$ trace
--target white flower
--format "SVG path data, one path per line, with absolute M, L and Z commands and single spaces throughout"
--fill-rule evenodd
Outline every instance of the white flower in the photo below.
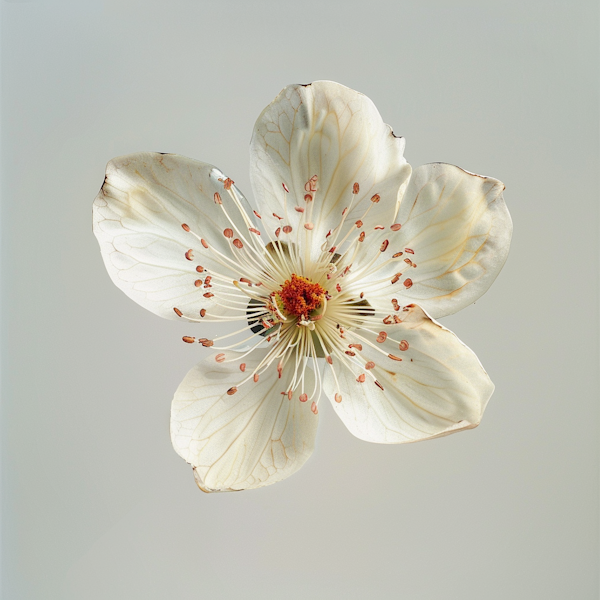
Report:
M 177 390 L 172 404 L 171 435 L 175 450 L 193 466 L 197 484 L 206 492 L 255 488 L 277 482 L 299 469 L 313 452 L 320 397 L 327 396 L 350 432 L 366 441 L 397 444 L 432 438 L 477 426 L 494 387 L 473 352 L 432 318 L 451 314 L 473 302 L 487 290 L 506 261 L 512 228 L 499 181 L 438 162 L 412 170 L 403 157 L 404 139 L 394 136 L 368 97 L 333 82 L 289 86 L 260 114 L 251 140 L 251 179 L 258 210 L 252 211 L 233 181 L 213 166 L 176 155 L 140 153 L 117 158 L 108 164 L 104 185 L 94 203 L 94 228 L 108 272 L 114 283 L 136 302 L 162 317 L 196 322 L 239 323 L 239 331 L 210 338 L 183 337 L 216 351 L 189 371 Z

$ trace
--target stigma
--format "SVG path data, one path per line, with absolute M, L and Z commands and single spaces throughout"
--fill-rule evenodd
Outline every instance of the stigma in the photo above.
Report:
M 325 296 L 326 292 L 320 284 L 312 282 L 310 279 L 294 274 L 281 285 L 276 297 L 281 303 L 283 310 L 289 315 L 293 315 L 300 318 L 302 324 L 307 323 L 309 314 L 320 307 Z

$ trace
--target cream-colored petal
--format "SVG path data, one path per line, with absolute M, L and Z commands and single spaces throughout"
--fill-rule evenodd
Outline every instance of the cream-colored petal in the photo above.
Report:
M 395 136 L 390 127 L 383 122 L 376 108 L 369 98 L 340 84 L 328 81 L 318 81 L 308 85 L 291 85 L 285 88 L 263 112 L 256 123 L 251 144 L 251 180 L 257 203 L 264 218 L 270 218 L 273 212 L 285 218 L 280 224 L 289 224 L 302 233 L 300 243 L 309 243 L 314 256 L 325 241 L 326 233 L 339 225 L 343 210 L 353 204 L 346 219 L 347 228 L 365 213 L 376 193 L 381 198 L 364 220 L 366 228 L 391 221 L 396 213 L 401 192 L 410 175 L 410 167 L 403 158 L 404 139 Z M 305 202 L 305 185 L 314 174 L 318 177 L 314 202 Z M 315 226 L 306 234 L 302 227 L 307 220 Z M 359 192 L 353 197 L 353 183 L 359 183 Z M 290 191 L 286 204 L 283 183 Z M 295 207 L 306 208 L 304 213 L 295 212 Z
M 418 306 L 412 305 L 399 313 L 403 323 L 383 327 L 388 337 L 383 341 L 376 341 L 379 332 L 361 330 L 357 332 L 371 342 L 352 338 L 351 332 L 347 338 L 362 344 L 362 351 L 356 351 L 356 366 L 354 374 L 344 367 L 337 370 L 338 388 L 331 372 L 326 369 L 324 388 L 336 411 L 351 433 L 366 441 L 381 443 L 401 443 L 418 441 L 442 436 L 478 426 L 494 387 L 475 354 L 451 332 L 432 319 Z M 366 374 L 365 383 L 359 383 L 355 378 L 362 373 Z M 371 360 L 376 366 L 368 370 L 364 366 Z M 336 392 L 341 394 L 342 402 L 334 401 Z M 382 386 L 383 390 L 376 385 L 371 374 Z
M 498 180 L 473 174 L 452 165 L 435 163 L 415 168 L 395 220 L 396 227 L 401 224 L 401 229 L 393 231 L 388 227 L 384 230 L 368 234 L 356 263 L 367 264 L 378 251 L 383 240 L 388 239 L 390 244 L 364 278 L 364 288 L 370 302 L 385 311 L 391 309 L 390 298 L 396 298 L 401 305 L 416 302 L 436 318 L 451 314 L 474 302 L 487 291 L 505 263 L 508 254 L 512 232 L 512 222 L 502 196 L 504 185 Z M 391 280 L 397 272 L 402 274 L 395 285 L 385 286 L 378 285 L 370 294 L 367 290 L 367 284 L 387 278 Z M 403 253 L 385 266 L 377 268 L 397 253 Z
M 235 225 L 247 234 L 248 227 L 223 186 L 224 174 L 211 165 L 176 155 L 144 152 L 115 158 L 107 165 L 105 181 L 93 205 L 93 229 L 99 243 L 106 268 L 113 282 L 131 298 L 147 309 L 163 317 L 176 319 L 175 306 L 185 314 L 197 317 L 200 309 L 205 307 L 212 314 L 227 312 L 226 308 L 215 304 L 216 297 L 206 298 L 202 295 L 215 291 L 194 285 L 212 271 L 222 272 L 233 278 L 244 274 L 243 269 L 229 268 L 216 262 L 213 253 L 204 247 L 193 232 L 205 239 L 215 248 L 234 259 L 229 242 L 223 235 L 223 229 L 231 226 L 220 205 L 214 202 L 215 191 L 220 194 Z M 187 224 L 192 232 L 185 231 L 181 224 Z M 196 270 L 198 266 L 205 268 L 202 274 Z M 231 286 L 230 292 L 237 295 L 237 290 Z M 246 202 L 237 190 L 242 202 Z
M 284 479 L 299 469 L 313 452 L 319 415 L 311 413 L 311 402 L 299 402 L 299 396 L 304 390 L 296 389 L 291 400 L 287 396 L 294 369 L 285 368 L 280 379 L 273 364 L 255 383 L 252 378 L 241 386 L 239 382 L 252 373 L 266 354 L 267 350 L 255 350 L 250 356 L 240 359 L 237 353 L 230 352 L 224 353 L 229 362 L 218 363 L 211 357 L 199 363 L 186 376 L 175 393 L 171 414 L 171 438 L 175 451 L 193 466 L 197 484 L 204 492 L 232 491 L 262 487 Z M 305 388 L 308 393 L 312 390 L 314 379 L 307 368 Z M 228 395 L 227 390 L 236 385 L 240 386 L 233 395 Z M 240 371 L 240 362 L 245 362 L 245 372 Z

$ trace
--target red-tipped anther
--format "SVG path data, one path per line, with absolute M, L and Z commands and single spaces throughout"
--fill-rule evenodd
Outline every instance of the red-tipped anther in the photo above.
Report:
M 202 279 L 199 279 L 195 280 L 194 284 L 196 287 L 200 287 L 201 286 L 203 282 Z
M 392 225 L 391 225 L 390 229 L 393 231 L 397 231 L 401 229 L 401 224 L 397 223 Z
M 235 240 L 234 238 L 233 244 L 236 248 L 240 249 L 243 248 L 243 244 L 237 237 Z
M 221 363 L 225 361 L 225 355 L 224 353 L 220 353 L 215 356 L 215 358 L 216 362 Z
M 380 252 L 383 252 L 388 248 L 389 242 L 386 238 L 386 240 L 384 240 L 380 247 Z
M 337 393 L 336 393 L 334 398 L 337 403 L 341 403 L 342 399 L 342 398 L 341 394 Z
M 355 224 L 357 228 L 361 228 L 363 225 L 363 221 L 359 219 L 359 220 L 356 221 Z
M 288 234 L 292 232 L 292 227 L 288 225 L 287 225 L 283 227 L 283 232 L 287 234 Z
M 224 180 L 223 185 L 225 190 L 230 190 L 232 186 L 234 183 L 234 181 L 228 177 Z
M 204 268 L 202 266 L 198 265 L 196 268 L 196 271 L 200 273 L 204 272 Z
M 389 315 L 382 319 L 382 322 L 387 325 L 392 324 L 393 320 L 391 315 Z
M 282 182 L 282 186 L 285 192 L 288 193 L 289 193 L 289 190 L 285 183 Z
M 334 253 L 337 247 L 336 246 L 332 246 L 329 250 L 329 253 Z
M 395 253 L 392 257 L 393 258 L 397 258 L 402 256 L 403 254 L 403 252 L 399 252 Z
M 253 210 L 253 212 L 257 218 L 262 219 L 261 215 L 255 210 Z
M 227 395 L 232 396 L 230 395 L 234 395 L 237 391 L 237 387 L 235 385 L 227 390 Z
M 371 201 L 374 203 L 378 203 L 380 200 L 380 195 L 378 194 L 376 194 L 371 197 Z
M 391 283 L 393 284 L 397 283 L 402 275 L 402 273 L 398 273 L 392 278 Z
M 281 217 L 275 213 L 272 213 L 274 217 L 275 217 L 280 220 L 283 220 L 283 217 Z
M 352 351 L 348 350 L 344 352 L 346 353 L 344 354 L 348 354 L 347 355 L 352 357 L 356 356 L 356 353 Z
M 203 239 L 201 239 L 201 243 L 203 247 L 207 249 L 209 246 L 207 241 Z
M 394 323 L 399 324 L 397 323 L 402 323 L 402 320 L 396 315 L 393 316 Z
M 294 207 L 296 212 L 303 213 L 305 212 L 305 209 L 303 207 L 299 207 L 298 206 Z
M 353 188 L 352 193 L 356 195 L 357 194 L 359 193 L 360 187 L 357 181 L 353 184 Z
M 374 230 L 384 230 L 385 228 L 385 227 L 381 225 L 378 225 L 374 227 Z
M 378 343 L 382 343 L 386 341 L 387 337 L 387 333 L 385 331 L 381 331 L 376 339 L 376 340 Z
M 409 258 L 405 258 L 404 261 L 408 266 L 412 266 L 413 264 L 411 260 Z
M 261 235 L 261 232 L 258 230 L 254 228 L 249 228 L 249 231 L 257 235 Z
M 374 382 L 377 387 L 379 387 L 383 392 L 384 390 L 384 389 L 382 385 L 379 381 L 375 380 Z
M 341 285 L 338 283 L 336 283 L 336 289 L 339 294 L 342 290 Z
M 245 283 L 250 286 L 252 286 L 252 282 L 248 279 L 244 277 L 242 277 L 238 280 L 242 283 Z
M 292 389 L 291 391 L 290 389 L 287 393 L 288 400 L 291 400 L 293 395 Z
M 280 227 L 276 229 L 275 234 L 277 238 L 279 237 L 281 232 L 281 228 Z
M 258 382 L 259 380 L 259 374 L 257 373 L 256 372 L 253 376 L 253 380 L 254 382 Z
M 317 175 L 313 175 L 305 185 L 305 191 L 310 192 L 316 192 L 317 190 L 317 182 L 318 178 Z
M 203 294 L 203 297 L 208 298 L 210 298 L 214 296 L 214 294 L 210 292 L 207 292 Z
M 409 254 L 413 254 L 414 256 L 414 252 L 413 250 L 409 248 L 405 248 L 405 252 Z
M 369 370 L 374 368 L 376 366 L 375 362 L 371 361 L 368 361 L 365 365 L 365 369 Z
M 233 230 L 230 228 L 226 228 L 225 230 L 224 228 L 223 234 L 225 237 L 229 239 L 233 237 Z
M 195 337 L 189 336 L 183 336 L 182 339 L 184 342 L 190 344 L 195 342 Z
M 365 374 L 363 373 L 358 376 L 356 380 L 357 382 L 361 383 L 365 382 L 366 378 Z
M 305 393 L 301 393 L 299 397 L 300 402 L 306 402 L 308 399 L 308 395 Z
M 304 224 L 304 228 L 308 230 L 312 230 L 314 228 L 314 224 L 309 222 Z
M 349 343 L 349 348 L 354 348 L 358 350 L 358 351 L 362 351 L 363 349 L 362 344 L 358 343 L 351 343 L 350 345 Z
M 392 354 L 388 354 L 388 358 L 389 358 L 396 361 L 402 361 L 403 359 Z
M 364 292 L 361 292 L 359 297 L 361 298 L 359 299 L 363 299 L 364 297 Z
M 220 194 L 217 192 L 215 192 L 214 195 L 214 202 L 217 204 L 222 204 L 222 200 Z
M 407 278 L 403 283 L 406 288 L 409 289 L 413 284 L 412 280 L 409 278 Z
M 360 233 L 358 240 L 359 242 L 363 242 L 366 236 L 365 232 L 364 231 Z
M 330 365 L 333 364 L 333 361 L 331 356 L 329 354 L 326 358 L 327 361 Z
M 182 317 L 182 313 L 178 308 L 174 307 L 174 309 L 173 309 L 175 313 L 176 313 L 178 317 Z
M 207 311 L 204 308 L 200 310 L 200 315 L 203 319 L 205 316 Z
M 186 224 L 184 223 L 181 225 L 183 229 L 187 232 L 191 231 L 190 230 L 190 227 Z
M 311 406 L 311 410 L 315 415 L 318 414 L 318 408 L 316 402 L 313 401 Z
M 399 344 L 399 348 L 401 351 L 405 351 L 408 350 L 409 346 L 409 343 L 405 340 L 401 340 Z
M 190 249 L 189 250 L 185 252 L 185 255 L 186 259 L 190 261 L 193 260 L 193 251 L 194 250 Z
M 210 283 L 212 279 L 212 277 L 211 276 L 207 276 L 205 279 L 205 287 L 211 287 Z
M 305 194 L 304 197 L 305 202 L 309 202 L 313 200 L 313 198 L 311 194 Z
M 203 347 L 211 347 L 215 344 L 214 343 L 213 341 L 206 338 L 199 338 L 198 341 Z
M 241 363 L 239 366 L 241 372 L 245 372 L 246 368 L 246 363 Z
M 277 366 L 278 376 L 280 379 L 282 376 L 282 372 L 283 366 L 281 362 L 279 362 Z

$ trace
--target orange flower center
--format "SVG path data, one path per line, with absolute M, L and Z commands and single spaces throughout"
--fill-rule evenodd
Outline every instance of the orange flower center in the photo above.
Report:
M 291 279 L 285 281 L 277 295 L 287 313 L 295 315 L 299 317 L 306 316 L 321 305 L 325 290 L 317 283 L 310 282 L 310 279 L 292 274 Z

